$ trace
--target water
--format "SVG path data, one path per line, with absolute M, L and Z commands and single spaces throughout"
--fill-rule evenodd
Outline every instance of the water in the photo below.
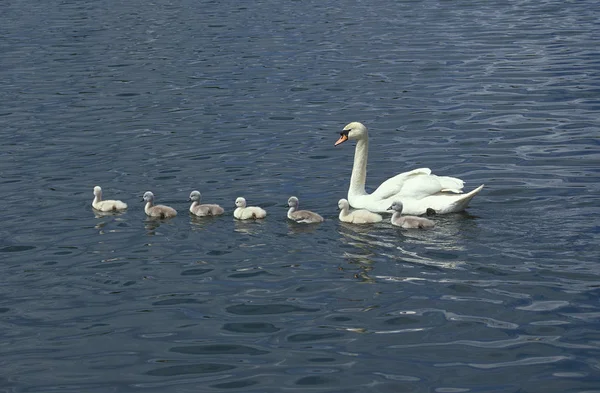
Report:
M 2 5 L 0 59 L 0 168 L 2 225 L 0 231 L 0 391 L 5 392 L 308 392 L 600 392 L 599 168 L 598 135 L 600 99 L 599 15 L 594 1 L 527 1 L 487 2 L 410 1 L 352 2 L 281 1 L 233 2 L 52 1 L 40 3 L 12 0 Z M 369 125 L 371 134 L 368 183 L 371 188 L 398 172 L 427 165 L 437 174 L 460 176 L 470 189 L 487 184 L 466 213 L 435 217 L 437 228 L 431 231 L 402 231 L 385 222 L 367 228 L 338 223 L 336 201 L 347 193 L 353 154 L 351 143 L 332 148 L 342 126 L 355 119 Z M 298 195 L 302 207 L 320 212 L 327 221 L 315 227 L 294 226 L 284 219 L 289 195 Z M 186 199 L 192 189 L 201 189 L 205 201 L 224 205 L 227 215 L 213 219 L 190 218 Z M 176 207 L 180 215 L 171 221 L 150 221 L 144 216 L 141 195 L 151 189 L 159 202 Z M 106 197 L 125 200 L 131 206 L 126 213 L 98 215 L 90 207 L 93 185 L 102 185 Z M 268 210 L 270 216 L 261 223 L 235 223 L 231 215 L 237 195 Z

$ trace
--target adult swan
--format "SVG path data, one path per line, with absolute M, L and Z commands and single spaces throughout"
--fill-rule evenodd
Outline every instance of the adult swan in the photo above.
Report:
M 335 144 L 336 146 L 348 140 L 357 140 L 353 166 L 348 195 L 348 201 L 352 207 L 360 209 L 367 209 L 374 212 L 386 212 L 394 201 L 399 200 L 404 204 L 403 214 L 420 215 L 426 213 L 428 209 L 432 209 L 438 214 L 442 214 L 462 211 L 467 207 L 470 201 L 484 187 L 482 185 L 466 194 L 462 193 L 464 182 L 458 178 L 432 175 L 430 168 L 421 168 L 399 174 L 383 182 L 373 193 L 369 194 L 365 191 L 366 172 L 368 153 L 368 130 L 361 122 L 352 122 L 345 126 L 339 139 Z

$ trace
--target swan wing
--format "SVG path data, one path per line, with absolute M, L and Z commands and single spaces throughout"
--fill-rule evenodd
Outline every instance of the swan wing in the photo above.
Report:
M 401 173 L 383 182 L 371 195 L 373 198 L 383 200 L 398 194 L 405 195 L 422 194 L 427 192 L 434 193 L 441 191 L 441 185 L 431 182 L 430 176 L 432 176 L 430 168 L 419 168 L 408 172 Z
M 382 200 L 395 196 L 399 198 L 403 197 L 408 198 L 420 199 L 443 192 L 461 194 L 464 186 L 464 182 L 457 178 L 446 176 L 437 176 L 432 174 L 430 168 L 420 168 L 415 170 L 397 175 L 383 182 L 371 195 L 373 198 Z
M 310 211 L 304 210 L 299 210 L 301 211 L 296 211 L 291 213 L 289 217 L 290 219 L 299 223 L 313 223 L 322 222 L 323 220 L 322 216 L 316 213 Z

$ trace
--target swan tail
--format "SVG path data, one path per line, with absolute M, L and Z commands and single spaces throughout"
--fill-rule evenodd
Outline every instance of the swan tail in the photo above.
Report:
M 449 209 L 449 212 L 457 212 L 465 210 L 470 202 L 483 188 L 485 184 L 483 184 L 468 193 L 459 196 L 455 202 L 451 205 L 451 209 Z

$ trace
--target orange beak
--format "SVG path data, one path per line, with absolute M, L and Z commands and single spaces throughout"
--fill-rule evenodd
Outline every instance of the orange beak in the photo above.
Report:
M 348 136 L 346 134 L 342 134 L 339 139 L 335 142 L 334 146 L 336 146 L 348 140 Z

